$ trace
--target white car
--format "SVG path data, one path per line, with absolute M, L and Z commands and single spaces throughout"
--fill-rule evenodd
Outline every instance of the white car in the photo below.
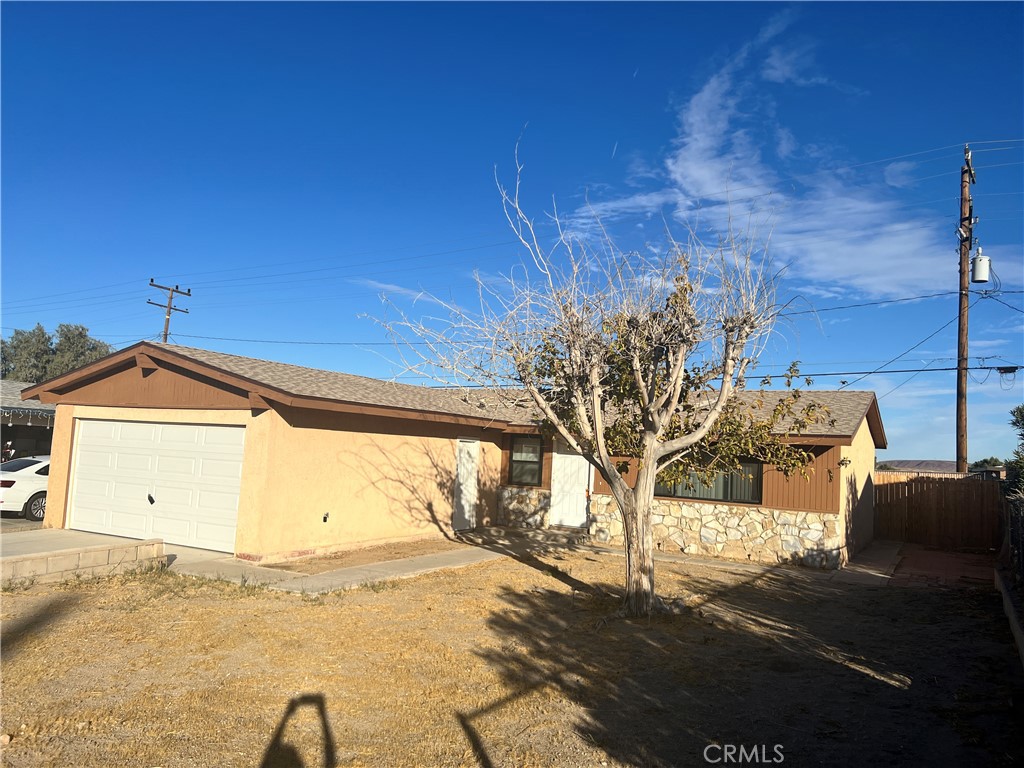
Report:
M 50 455 L 44 455 L 10 459 L 0 465 L 0 511 L 5 512 L 13 511 L 31 521 L 42 521 L 45 515 L 48 474 L 50 465 Z

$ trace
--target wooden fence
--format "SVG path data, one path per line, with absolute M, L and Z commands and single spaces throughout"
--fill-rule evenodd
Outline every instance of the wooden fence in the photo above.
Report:
M 981 550 L 998 549 L 1002 542 L 1005 501 L 999 481 L 975 476 L 955 477 L 915 476 L 904 472 L 876 471 L 874 477 L 874 539 L 904 541 L 937 547 L 946 550 Z

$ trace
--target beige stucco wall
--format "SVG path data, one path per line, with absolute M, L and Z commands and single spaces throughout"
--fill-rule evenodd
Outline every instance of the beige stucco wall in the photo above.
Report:
M 846 531 L 847 546 L 850 557 L 863 549 L 873 538 L 874 504 L 873 474 L 876 458 L 876 450 L 868 422 L 864 419 L 855 435 L 851 445 L 842 447 L 842 458 L 850 460 L 850 465 L 841 468 L 840 476 L 842 492 L 842 502 L 841 506 L 842 524 Z
M 493 519 L 501 460 L 499 431 L 417 421 L 293 409 L 284 411 L 208 410 L 120 408 L 60 405 L 57 412 L 45 527 L 65 527 L 75 420 L 81 418 L 244 425 L 246 430 L 235 549 L 236 556 L 254 560 L 273 561 L 404 539 L 441 536 L 450 533 L 458 437 L 480 439 L 478 525 Z
M 439 537 L 450 534 L 455 481 L 457 444 L 459 437 L 480 439 L 478 524 L 493 518 L 501 456 L 498 431 L 470 427 L 298 410 L 281 414 L 270 410 L 256 418 L 267 420 L 267 438 L 260 462 L 267 470 L 254 482 L 261 503 L 244 519 L 240 509 L 236 550 L 237 556 L 250 559 L 279 560 L 410 538 Z

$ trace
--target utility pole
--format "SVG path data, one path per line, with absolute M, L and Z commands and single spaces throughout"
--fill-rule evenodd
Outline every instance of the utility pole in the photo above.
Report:
M 969 271 L 970 253 L 974 241 L 973 234 L 974 218 L 973 203 L 970 192 L 970 185 L 976 182 L 969 145 L 964 145 L 964 164 L 961 170 L 961 186 L 960 223 L 957 231 L 959 238 L 959 310 L 957 364 L 956 419 L 956 472 L 967 473 L 967 397 L 968 349 Z
M 169 292 L 165 309 L 166 310 L 162 338 L 163 343 L 167 343 L 170 323 L 171 313 L 173 311 L 188 313 L 188 309 L 180 309 L 173 306 L 173 298 L 176 293 L 185 296 L 191 296 L 191 289 L 184 291 L 180 290 L 178 284 L 172 287 L 159 285 L 151 278 L 149 286 Z M 165 307 L 148 299 L 146 303 L 160 307 Z

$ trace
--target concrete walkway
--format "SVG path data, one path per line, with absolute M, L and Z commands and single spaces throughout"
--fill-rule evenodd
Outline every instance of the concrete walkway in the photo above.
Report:
M 226 555 L 165 544 L 170 569 L 183 574 L 206 578 L 222 579 L 241 584 L 262 584 L 274 589 L 295 593 L 316 594 L 355 588 L 363 585 L 409 578 L 438 570 L 461 567 L 502 557 L 500 553 L 474 547 L 383 562 L 343 568 L 312 575 L 301 574 L 275 568 L 264 567 Z
M 346 568 L 310 575 L 259 566 L 224 553 L 162 543 L 162 555 L 171 571 L 198 577 L 225 580 L 240 584 L 258 584 L 289 592 L 314 594 L 350 589 L 369 583 L 403 579 L 442 569 L 455 568 L 502 557 L 504 553 L 473 546 L 434 554 Z M 0 535 L 0 565 L 18 563 L 19 569 L 13 578 L 35 578 L 46 573 L 47 564 L 58 558 L 68 558 L 74 553 L 94 553 L 105 548 L 114 551 L 141 544 L 140 540 L 62 529 L 40 529 Z M 102 571 L 90 570 L 82 575 L 104 575 Z
M 901 559 L 902 542 L 886 541 L 872 541 L 869 545 L 855 556 L 844 568 L 832 572 L 832 580 L 841 583 L 859 584 L 881 586 L 889 585 Z
M 585 545 L 536 532 L 496 531 L 467 535 L 467 547 L 428 555 L 350 567 L 309 575 L 268 567 L 237 559 L 225 553 L 163 543 L 163 556 L 171 570 L 196 577 L 222 579 L 241 584 L 257 584 L 288 592 L 314 594 L 350 589 L 370 583 L 398 580 L 444 569 L 457 568 L 506 556 L 516 556 L 562 547 L 620 556 L 621 550 Z M 844 568 L 836 571 L 797 570 L 839 583 L 902 586 L 963 584 L 965 579 L 972 585 L 992 584 L 992 564 L 979 561 L 978 556 L 930 552 L 922 556 L 919 548 L 899 542 L 874 541 Z M 125 538 L 60 529 L 44 529 L 5 534 L 0 538 L 0 562 L 34 555 L 44 560 L 76 550 L 117 549 L 140 542 Z M 731 569 L 742 568 L 761 572 L 775 567 L 768 564 L 746 563 L 687 555 L 657 555 L 655 559 Z M 900 573 L 901 563 L 908 552 L 915 571 Z M 929 576 L 921 569 L 940 561 L 943 571 Z

